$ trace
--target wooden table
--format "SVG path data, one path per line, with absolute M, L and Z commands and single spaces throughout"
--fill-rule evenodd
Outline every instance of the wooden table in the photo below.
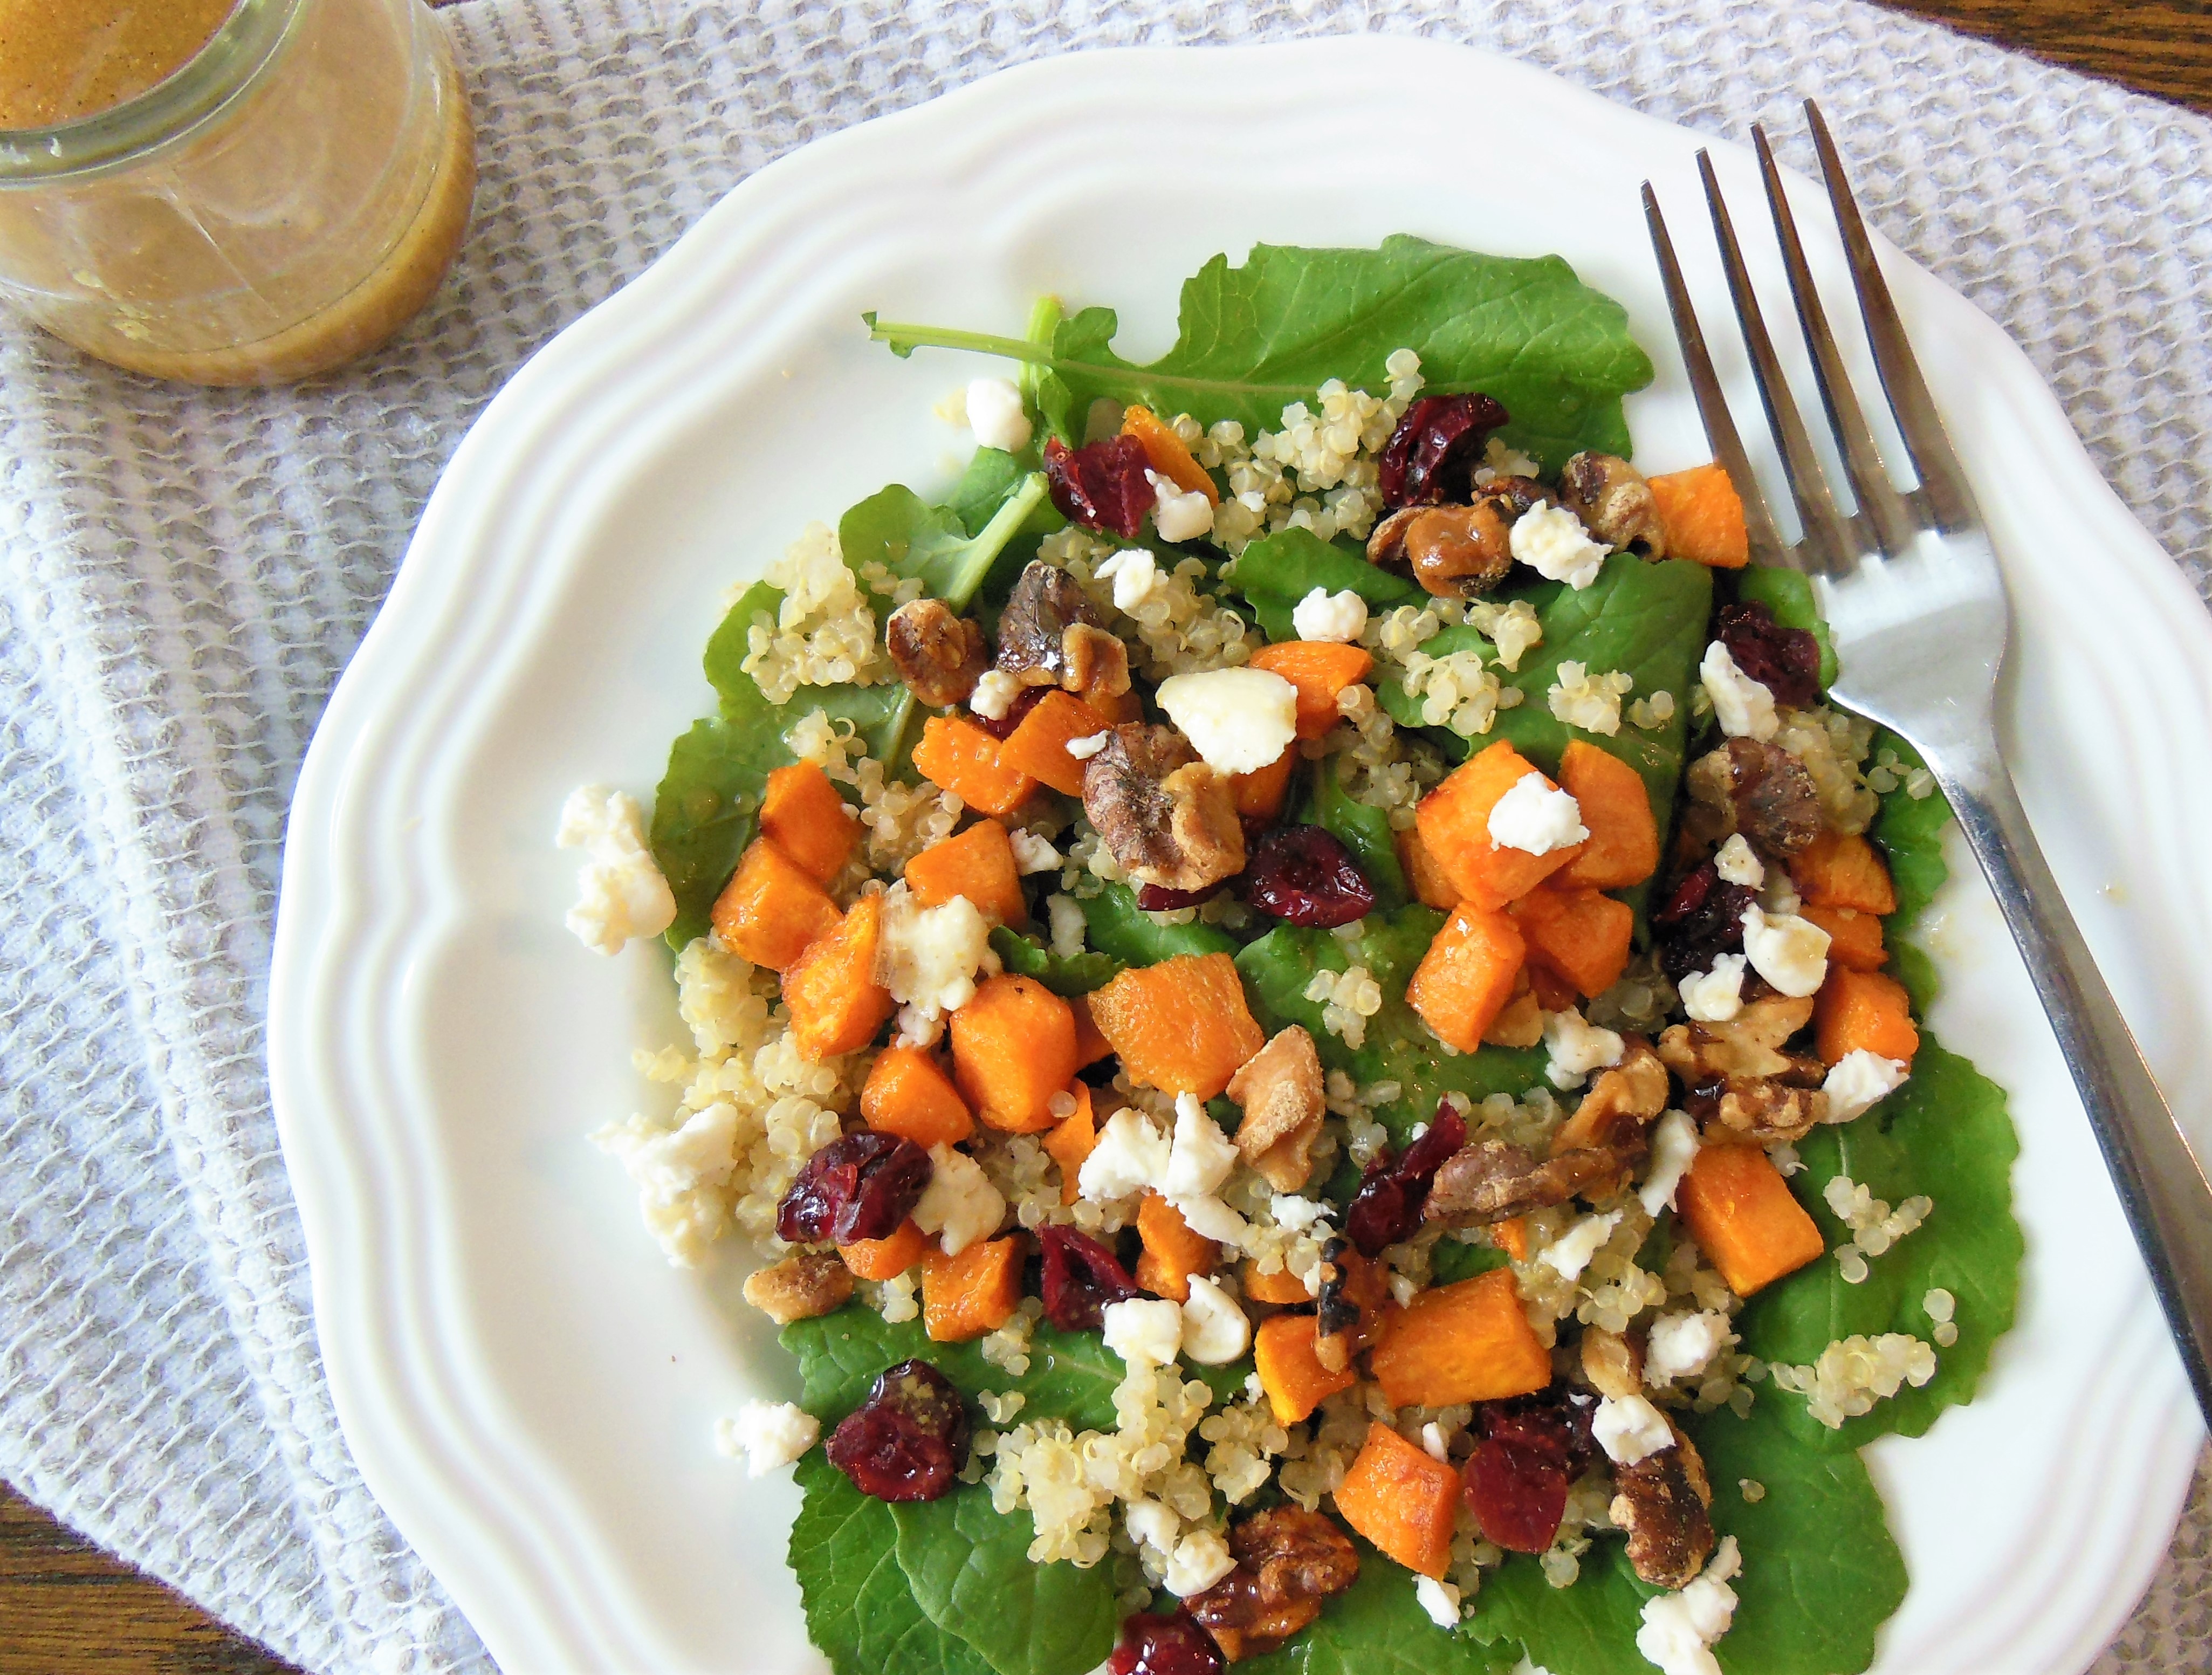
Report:
M 289 1675 L 291 1666 L 217 1625 L 174 1593 L 78 1539 L 0 1484 L 0 1675 Z M 2212 115 L 2212 0 L 1912 0 L 1893 7 Z

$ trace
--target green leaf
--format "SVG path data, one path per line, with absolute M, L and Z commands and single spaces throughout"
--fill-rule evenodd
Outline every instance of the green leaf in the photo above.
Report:
M 2010 1170 L 2019 1147 L 2002 1090 L 1935 1041 L 1924 1029 L 1909 1079 L 1896 1093 L 1852 1122 L 1815 1129 L 1796 1148 L 1806 1166 L 1790 1182 L 1832 1251 L 1850 1237 L 1821 1195 L 1827 1180 L 1844 1174 L 1893 1205 L 1917 1193 L 1935 1204 L 1925 1223 L 1882 1255 L 1869 1259 L 1869 1279 L 1847 1284 L 1833 1259 L 1824 1259 L 1762 1290 L 1747 1303 L 1736 1325 L 1746 1351 L 1770 1362 L 1810 1364 L 1832 1340 L 1902 1332 L 1928 1341 L 1933 1329 L 1923 1301 L 1930 1288 L 1947 1289 L 1956 1297 L 1957 1343 L 1936 1350 L 1938 1372 L 1924 1388 L 1905 1387 L 1868 1414 L 1831 1431 L 1808 1417 L 1804 1398 L 1762 1387 L 1759 1404 L 1780 1408 L 1802 1441 L 1827 1453 L 1854 1448 L 1881 1435 L 1923 1435 L 1945 1408 L 1971 1399 L 1996 1340 L 2014 1320 L 2024 1241 L 2011 1209 Z
M 1341 757 L 1331 756 L 1315 763 L 1309 800 L 1297 818 L 1323 827 L 1346 845 L 1375 891 L 1376 911 L 1388 913 L 1406 903 L 1409 892 L 1398 857 L 1387 811 L 1357 801 L 1342 790 L 1340 770 Z
M 1582 1558 L 1579 1579 L 1568 1589 L 1553 1589 L 1534 1557 L 1516 1554 L 1485 1578 L 1468 1618 L 1465 1631 L 1481 1641 L 1523 1646 L 1531 1661 L 1554 1675 L 1649 1675 L 1651 1668 L 1633 1645 L 1644 1600 L 1656 1591 L 1637 1581 L 1626 1560 L 1625 1540 L 1602 1537 Z
M 1030 1371 L 1018 1377 L 982 1358 L 979 1343 L 933 1344 L 919 1320 L 890 1325 L 867 1308 L 854 1305 L 785 1327 L 778 1340 L 799 1362 L 803 1383 L 802 1405 L 828 1425 L 860 1405 L 878 1374 L 909 1358 L 927 1359 L 970 1398 L 985 1390 L 1022 1393 L 1026 1399 L 1020 1418 L 1060 1417 L 1076 1429 L 1111 1430 L 1116 1423 L 1111 1393 L 1127 1370 L 1097 1333 L 1062 1333 L 1041 1321 L 1031 1333 Z
M 1002 1515 L 994 1510 L 989 1490 L 980 1484 L 960 1488 L 936 1502 L 900 1504 L 890 1508 L 898 1531 L 896 1554 L 921 1611 L 939 1629 L 961 1637 L 1000 1675 L 1086 1675 L 1104 1661 L 1117 1638 L 1119 1611 L 1110 1564 L 1081 1569 L 1068 1563 L 1034 1563 L 1026 1556 L 1036 1530 L 1026 1509 Z
M 1518 1648 L 1485 1645 L 1468 1635 L 1441 1628 L 1430 1619 L 1416 1600 L 1413 1574 L 1359 1540 L 1360 1572 L 1352 1588 L 1328 1601 L 1313 1629 L 1278 1651 L 1234 1665 L 1238 1675 L 1510 1675 L 1519 1660 Z
M 902 485 L 892 484 L 848 510 L 839 525 L 839 543 L 846 562 L 858 577 L 870 563 L 880 563 L 898 576 L 921 579 L 928 595 L 944 600 L 956 613 L 964 609 L 981 586 L 996 559 L 1046 502 L 1046 480 L 1041 472 L 1027 472 L 1003 497 L 983 526 L 970 532 L 959 509 L 931 506 Z
M 1103 986 L 1124 968 L 1123 963 L 1108 954 L 1089 950 L 1071 957 L 1055 954 L 1032 938 L 1001 925 L 992 930 L 990 941 L 1006 973 L 1034 978 L 1055 994 L 1069 997 L 1087 993 Z
M 1954 815 L 1940 790 L 1917 799 L 1905 792 L 1901 782 L 1905 773 L 1924 767 L 1923 760 L 1906 739 L 1885 729 L 1876 732 L 1873 750 L 1877 757 L 1885 750 L 1893 751 L 1903 766 L 1899 786 L 1882 795 L 1881 806 L 1869 835 L 1886 854 L 1897 893 L 1898 910 L 1884 922 L 1886 933 L 1906 935 L 1948 875 L 1942 854 L 1942 834 Z
M 653 853 L 677 901 L 678 915 L 665 936 L 668 947 L 678 950 L 709 929 L 710 907 L 753 835 L 767 774 L 780 762 L 781 739 L 771 731 L 738 726 L 718 716 L 700 720 L 674 742 L 654 798 L 648 839 Z
M 1819 682 L 1824 689 L 1833 683 L 1837 671 L 1837 659 L 1829 628 L 1819 610 L 1808 578 L 1804 574 L 1789 567 L 1751 565 L 1735 573 L 1736 596 L 1740 600 L 1765 604 L 1778 622 L 1785 628 L 1808 630 L 1814 634 L 1820 646 Z
M 1158 925 L 1137 905 L 1136 895 L 1125 885 L 1105 883 L 1096 895 L 1077 899 L 1085 915 L 1089 943 L 1100 953 L 1128 966 L 1148 966 L 1182 955 L 1200 956 L 1216 952 L 1235 953 L 1238 945 L 1235 938 L 1218 928 L 1196 920 L 1179 925 Z
M 1330 593 L 1349 591 L 1357 593 L 1376 613 L 1424 599 L 1425 592 L 1410 579 L 1370 563 L 1362 555 L 1322 540 L 1309 529 L 1292 526 L 1249 544 L 1228 574 L 1230 586 L 1249 603 L 1271 642 L 1297 639 L 1292 616 L 1296 605 L 1317 586 Z

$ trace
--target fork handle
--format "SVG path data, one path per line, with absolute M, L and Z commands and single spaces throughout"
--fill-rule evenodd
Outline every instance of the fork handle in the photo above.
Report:
M 2066 1059 L 2208 1425 L 2212 1423 L 2212 1190 L 2100 974 L 2027 822 L 2009 774 L 1993 749 L 1970 750 L 1946 763 L 1927 757 L 1996 897 Z

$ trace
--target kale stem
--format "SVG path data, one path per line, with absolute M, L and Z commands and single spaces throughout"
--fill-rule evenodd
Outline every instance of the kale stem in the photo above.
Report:
M 862 316 L 869 325 L 872 340 L 885 343 L 903 358 L 917 347 L 931 347 L 975 351 L 1029 362 L 1049 364 L 1053 361 L 1049 346 L 1011 337 L 917 325 L 879 324 L 872 313 Z

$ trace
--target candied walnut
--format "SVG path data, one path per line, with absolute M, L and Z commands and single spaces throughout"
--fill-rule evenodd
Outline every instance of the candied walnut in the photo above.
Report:
M 1784 1075 L 1798 1068 L 1802 1061 L 1782 1050 L 1785 1043 L 1811 1022 L 1814 998 L 1792 998 L 1776 994 L 1746 1004 L 1735 1018 L 1723 1022 L 1673 1025 L 1661 1035 L 1656 1052 L 1664 1065 L 1690 1087 L 1726 1077 L 1752 1079 Z
M 1105 632 L 1101 617 L 1073 575 L 1059 567 L 1037 560 L 1027 565 L 1012 590 L 999 623 L 996 668 L 1030 687 L 1061 684 L 1066 671 L 1066 638 L 1069 628 L 1079 625 Z
M 1705 1089 L 1693 1089 L 1685 1104 L 1711 1134 L 1716 1126 L 1731 1137 L 1770 1144 L 1802 1138 L 1826 1118 L 1828 1101 L 1818 1084 L 1826 1071 L 1816 1059 L 1810 1071 L 1799 1071 L 1796 1082 L 1779 1077 L 1723 1083 L 1716 1095 Z
M 1060 685 L 1081 696 L 1114 697 L 1127 693 L 1130 688 L 1127 645 L 1116 634 L 1086 622 L 1074 622 L 1062 630 Z
M 1765 603 L 1747 600 L 1723 605 L 1715 616 L 1715 636 L 1723 643 L 1741 671 L 1767 687 L 1778 705 L 1802 707 L 1819 702 L 1820 695 L 1820 652 L 1817 639 L 1810 630 L 1787 628 L 1778 622 Z
M 1675 1443 L 1640 1461 L 1615 1466 L 1615 1494 L 1608 1510 L 1614 1525 L 1627 1533 L 1627 1557 L 1636 1575 L 1648 1584 L 1671 1589 L 1682 1588 L 1699 1573 L 1715 1547 L 1715 1538 L 1708 1514 L 1712 1494 L 1704 1464 L 1693 1443 L 1670 1421 Z
M 1326 1516 L 1289 1504 L 1245 1519 L 1229 1531 L 1229 1545 L 1237 1567 L 1218 1584 L 1188 1600 L 1188 1608 L 1231 1661 L 1273 1650 L 1317 1618 L 1322 1599 L 1348 1588 L 1358 1579 L 1358 1553 L 1350 1538 Z
M 842 1259 L 834 1253 L 799 1252 L 754 1273 L 743 1284 L 744 1300 L 769 1316 L 779 1326 L 829 1314 L 842 1307 L 853 1296 L 854 1277 Z
M 1642 1393 L 1642 1356 L 1635 1343 L 1623 1335 L 1593 1326 L 1585 1329 L 1580 1345 L 1580 1365 L 1585 1381 L 1602 1396 L 1620 1399 Z
M 1371 533 L 1367 549 L 1370 561 L 1385 567 L 1404 562 L 1422 587 L 1433 596 L 1456 598 L 1481 595 L 1502 582 L 1511 569 L 1510 526 L 1515 514 L 1501 498 L 1486 495 L 1472 504 L 1408 507 L 1389 515 Z
M 979 624 L 957 616 L 940 600 L 921 598 L 901 606 L 891 614 L 885 626 L 886 649 L 902 681 L 922 705 L 941 708 L 967 701 L 988 661 L 986 639 Z
M 1642 1155 L 1646 1146 L 1644 1131 L 1665 1110 L 1669 1087 L 1666 1066 L 1644 1038 L 1631 1035 L 1626 1037 L 1620 1063 L 1603 1072 L 1591 1086 L 1574 1114 L 1554 1133 L 1548 1150 L 1553 1158 L 1575 1150 L 1610 1150 L 1626 1159 Z
M 1243 870 L 1246 860 L 1244 836 L 1227 779 L 1198 759 L 1188 740 L 1170 727 L 1132 722 L 1116 726 L 1085 767 L 1083 798 L 1085 813 L 1118 864 L 1140 883 L 1179 891 L 1199 891 Z
M 1823 822 L 1817 789 L 1802 762 L 1779 746 L 1747 738 L 1735 738 L 1700 759 L 1689 768 L 1686 784 L 1692 799 L 1721 813 L 1723 831 L 1738 830 L 1765 854 L 1786 859 L 1807 847 L 1821 832 Z
M 1352 1356 L 1371 1345 L 1377 1339 L 1384 1310 L 1391 1302 L 1388 1271 L 1381 1260 L 1364 1257 L 1346 1240 L 1338 1236 L 1325 1243 L 1317 1277 L 1316 1360 L 1328 1371 L 1340 1373 L 1349 1366 Z
M 1244 1160 L 1279 1193 L 1297 1193 L 1304 1187 L 1312 1171 L 1311 1152 L 1325 1122 L 1324 1077 L 1312 1037 L 1302 1026 L 1291 1025 L 1280 1031 L 1232 1076 L 1225 1092 L 1243 1111 L 1234 1140 Z
M 1466 1122 L 1447 1101 L 1440 1100 L 1437 1113 L 1425 1132 L 1401 1155 L 1381 1151 L 1368 1166 L 1345 1216 L 1346 1233 L 1363 1255 L 1376 1258 L 1390 1245 L 1404 1241 L 1419 1227 L 1438 1172 L 1466 1143 Z
M 1259 840 L 1249 858 L 1244 895 L 1249 905 L 1290 925 L 1311 928 L 1334 928 L 1362 919 L 1376 904 L 1375 892 L 1347 847 L 1327 828 L 1311 824 L 1273 828 Z
M 1408 405 L 1378 459 L 1378 485 L 1385 507 L 1437 503 L 1462 497 L 1474 464 L 1481 458 L 1488 435 L 1509 422 L 1508 410 L 1492 397 L 1479 394 L 1420 397 Z
M 1617 1190 L 1626 1182 L 1629 1164 L 1612 1150 L 1571 1150 L 1546 1160 L 1512 1143 L 1492 1139 L 1476 1142 L 1455 1153 L 1437 1171 L 1424 1212 L 1427 1219 L 1456 1226 L 1491 1224 L 1564 1203 L 1580 1193 L 1595 1199 Z
M 1133 538 L 1158 499 L 1146 472 L 1151 461 L 1139 439 L 1121 434 L 1072 450 L 1056 438 L 1048 438 L 1042 452 L 1050 494 L 1055 507 L 1073 523 Z
M 1606 543 L 1616 552 L 1636 547 L 1651 560 L 1666 557 L 1664 525 L 1656 500 L 1644 476 L 1624 458 L 1588 450 L 1572 456 L 1561 470 L 1559 502 L 1575 513 L 1595 537 Z

